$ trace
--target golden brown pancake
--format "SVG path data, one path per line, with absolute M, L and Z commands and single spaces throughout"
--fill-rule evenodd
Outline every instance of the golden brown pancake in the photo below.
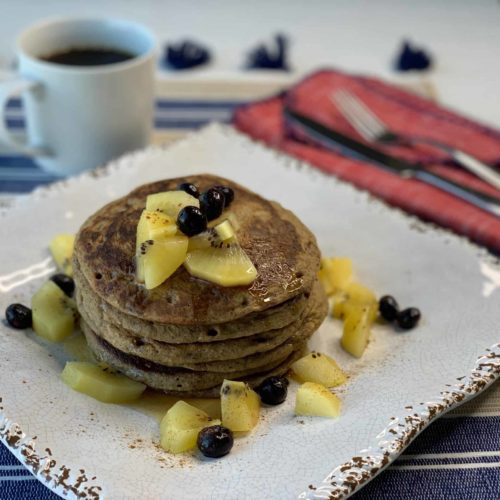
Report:
M 96 335 L 87 324 L 83 321 L 82 328 L 90 348 L 95 354 L 97 359 L 108 364 L 133 379 L 144 383 L 150 387 L 164 391 L 168 394 L 197 397 L 213 397 L 218 395 L 219 388 L 224 379 L 247 381 L 253 388 L 269 376 L 285 374 L 290 366 L 300 355 L 303 351 L 304 344 L 300 345 L 283 361 L 255 371 L 251 370 L 236 372 L 197 372 L 185 369 L 167 367 L 150 362 L 145 362 L 141 359 L 121 352 Z M 309 337 L 316 329 L 309 331 Z
M 205 343 L 170 344 L 150 339 L 140 338 L 124 329 L 110 323 L 100 322 L 88 314 L 85 304 L 79 301 L 78 306 L 82 318 L 89 327 L 100 337 L 114 347 L 125 353 L 136 355 L 147 360 L 166 365 L 180 367 L 197 363 L 232 360 L 236 360 L 258 353 L 264 353 L 290 341 L 295 343 L 296 339 L 302 339 L 305 323 L 312 324 L 318 327 L 323 320 L 326 313 L 326 302 L 323 290 L 318 283 L 309 299 L 308 305 L 303 315 L 296 319 L 293 323 L 282 328 L 261 333 L 246 337 L 219 342 Z
M 147 338 L 169 343 L 215 342 L 244 337 L 271 330 L 282 328 L 292 323 L 303 311 L 307 304 L 310 292 L 306 292 L 283 303 L 260 312 L 254 313 L 230 322 L 204 325 L 183 325 L 156 323 L 125 314 L 121 311 L 110 305 L 93 292 L 85 278 L 80 271 L 78 262 L 75 258 L 73 272 L 78 284 L 76 295 L 79 302 L 84 303 L 87 313 L 97 321 L 109 323 L 126 330 L 132 334 L 142 338 Z
M 84 223 L 76 237 L 74 256 L 74 274 L 77 304 L 81 315 L 81 326 L 90 348 L 98 359 L 134 379 L 173 395 L 200 397 L 215 397 L 224 379 L 243 380 L 255 387 L 268 376 L 285 374 L 291 363 L 301 355 L 309 338 L 319 326 L 327 313 L 327 301 L 323 290 L 317 279 L 320 257 L 314 236 L 291 212 L 226 179 L 208 175 L 200 175 L 161 181 L 143 186 L 99 210 Z M 229 185 L 234 191 L 235 198 L 229 210 L 238 222 L 237 234 L 239 242 L 258 270 L 258 278 L 249 286 L 224 287 L 193 277 L 182 267 L 157 288 L 148 291 L 135 277 L 135 243 L 137 224 L 148 194 L 175 189 L 180 182 L 192 182 L 202 191 L 218 184 Z
M 152 322 L 164 324 L 192 325 L 225 323 L 285 302 L 311 289 L 319 267 L 320 255 L 314 236 L 293 214 L 276 203 L 269 201 L 229 180 L 209 175 L 199 175 L 161 181 L 145 185 L 100 209 L 83 224 L 76 238 L 74 255 L 83 275 L 94 292 L 107 303 L 126 314 Z M 239 222 L 238 236 L 239 242 L 258 270 L 258 277 L 250 286 L 224 287 L 193 277 L 182 267 L 159 287 L 149 290 L 136 281 L 134 259 L 136 230 L 139 218 L 149 194 L 175 189 L 180 182 L 191 182 L 204 190 L 218 183 L 233 187 L 235 197 L 230 209 Z

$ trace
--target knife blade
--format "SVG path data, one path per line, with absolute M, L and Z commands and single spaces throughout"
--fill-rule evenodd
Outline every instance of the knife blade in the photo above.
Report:
M 500 217 L 500 198 L 490 195 L 453 181 L 443 176 L 427 170 L 420 164 L 406 161 L 395 157 L 356 140 L 328 127 L 317 121 L 290 108 L 284 107 L 284 114 L 286 119 L 302 128 L 307 134 L 324 147 L 347 157 L 369 162 L 383 169 L 405 178 L 412 178 L 431 185 L 468 202 L 487 212 Z

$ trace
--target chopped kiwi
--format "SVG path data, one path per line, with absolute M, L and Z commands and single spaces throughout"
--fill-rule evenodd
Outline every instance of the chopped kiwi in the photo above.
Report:
M 224 286 L 230 286 L 247 285 L 253 282 L 257 276 L 257 270 L 246 253 L 237 242 L 229 243 L 222 242 L 216 245 L 213 243 L 207 248 L 196 249 L 188 252 L 184 265 L 190 274 L 196 277 Z
M 146 201 L 146 210 L 159 211 L 176 220 L 180 210 L 186 206 L 194 206 L 200 208 L 199 200 L 184 191 L 169 191 L 165 192 L 162 192 L 149 195 Z
M 165 237 L 155 240 L 148 240 L 141 244 L 139 252 L 137 256 L 137 270 L 141 272 L 147 289 L 155 288 L 161 284 L 177 270 L 182 264 L 185 258 L 188 246 L 188 238 L 183 235 L 176 235 Z
M 32 322 L 34 331 L 40 336 L 53 342 L 59 342 L 63 340 L 72 333 L 75 325 L 75 319 L 77 315 L 75 302 L 70 298 L 52 281 L 48 281 L 32 296 Z
M 225 242 L 226 241 L 234 239 L 235 235 L 235 233 L 234 229 L 229 220 L 225 220 L 219 224 L 214 227 L 214 229 L 220 239 Z
M 139 282 L 145 282 L 144 256 L 150 241 L 163 239 L 168 240 L 176 234 L 177 228 L 174 220 L 162 212 L 144 209 L 142 213 L 137 227 L 136 240 L 136 277 Z

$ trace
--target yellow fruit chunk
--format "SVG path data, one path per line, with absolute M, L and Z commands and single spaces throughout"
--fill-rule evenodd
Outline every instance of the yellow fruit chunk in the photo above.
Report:
M 176 221 L 179 211 L 186 206 L 195 206 L 199 208 L 199 200 L 184 191 L 180 190 L 178 191 L 171 191 L 156 193 L 148 196 L 146 202 L 146 209 L 150 211 L 154 211 L 158 210 L 162 212 Z
M 125 403 L 138 399 L 146 387 L 144 384 L 134 381 L 123 375 L 111 373 L 92 363 L 71 361 L 73 362 L 67 362 L 61 376 L 62 380 L 70 387 L 76 391 L 83 393 L 105 403 Z
M 146 223 L 146 209 L 141 214 L 137 228 L 136 235 L 136 250 L 135 254 L 136 270 L 136 280 L 142 283 L 144 282 L 144 260 L 141 256 L 141 245 L 149 239 L 148 236 L 149 232 Z
M 189 238 L 188 249 L 189 253 L 195 250 L 206 249 L 212 247 L 212 242 L 214 237 L 213 233 L 206 231 L 197 235 L 196 235 Z
M 260 397 L 246 383 L 228 380 L 224 380 L 221 390 L 221 409 L 223 425 L 234 431 L 248 431 L 255 427 L 259 419 L 260 407 Z
M 176 234 L 177 228 L 175 220 L 162 212 L 156 211 L 144 210 L 139 221 L 137 229 L 137 245 L 147 240 L 160 238 L 166 236 L 171 236 Z
M 330 272 L 332 284 L 335 289 L 344 290 L 353 278 L 353 271 L 352 260 L 346 257 L 335 257 L 330 260 L 331 264 Z
M 141 269 L 144 274 L 144 281 L 147 289 L 152 289 L 160 285 L 178 269 L 185 260 L 188 246 L 188 238 L 183 235 L 177 235 L 154 240 L 148 240 L 141 245 L 137 261 L 137 270 Z
M 139 282 L 144 282 L 145 278 L 144 265 L 144 260 L 141 256 L 141 245 L 145 242 L 151 240 L 162 239 L 166 237 L 175 235 L 177 231 L 177 228 L 174 220 L 163 213 L 158 211 L 143 210 L 137 226 L 136 239 L 136 277 Z
M 230 243 L 216 248 L 212 247 L 193 250 L 188 252 L 184 264 L 186 268 L 191 275 L 226 287 L 242 285 L 247 285 L 253 282 L 257 276 L 257 270 L 248 256 L 238 243 Z
M 229 221 L 230 220 L 226 220 L 221 223 L 215 226 L 214 229 L 221 241 L 227 241 L 233 239 L 235 236 L 235 232 L 233 227 Z
M 160 423 L 160 432 L 163 433 L 170 425 L 181 429 L 200 429 L 206 426 L 212 420 L 206 412 L 190 404 L 183 400 L 178 400 L 168 410 L 163 417 Z
M 73 276 L 72 259 L 75 237 L 73 234 L 59 234 L 52 239 L 49 244 L 49 248 L 53 258 L 57 266 L 61 271 L 69 276 Z
M 352 282 L 346 286 L 345 290 L 350 300 L 356 302 L 366 304 L 377 303 L 377 299 L 374 293 L 370 289 L 363 285 L 358 283 Z
M 155 213 L 147 210 L 143 210 L 139 219 L 136 231 L 136 254 L 138 253 L 141 244 L 145 241 L 149 239 L 149 228 L 147 222 L 147 218 L 146 218 L 148 214 Z M 160 211 L 156 213 L 161 213 Z
M 340 290 L 344 290 L 353 278 L 353 271 L 351 259 L 344 257 L 337 257 L 333 258 L 322 258 L 320 270 L 318 276 L 327 294 L 330 295 Z
M 345 374 L 333 359 L 323 353 L 313 352 L 296 361 L 290 366 L 297 379 L 301 382 L 313 382 L 328 387 L 332 387 L 340 385 L 346 382 L 347 378 Z
M 378 303 L 360 303 L 350 300 L 346 300 L 342 306 L 342 316 L 344 319 L 352 315 L 359 315 L 361 310 L 368 309 L 368 319 L 370 326 L 374 323 L 378 315 Z
M 193 449 L 196 445 L 198 434 L 202 428 L 214 425 L 220 425 L 220 421 L 211 419 L 207 413 L 181 400 L 176 403 L 167 411 L 160 424 L 160 443 L 163 449 L 171 453 L 180 453 Z
M 226 220 L 228 220 L 231 224 L 234 229 L 235 230 L 239 230 L 240 226 L 240 224 L 234 212 L 230 212 L 224 211 L 224 213 L 219 217 L 207 223 L 209 228 L 214 228 Z
M 355 311 L 361 307 L 367 306 L 370 309 L 369 320 L 372 324 L 376 320 L 378 313 L 378 302 L 374 293 L 368 288 L 358 283 L 350 283 L 347 287 L 345 292 L 347 295 L 347 299 L 337 306 L 337 310 L 340 310 L 340 317 L 347 317 L 351 311 Z M 333 311 L 334 315 L 335 311 Z
M 338 319 L 342 319 L 344 315 L 344 305 L 348 298 L 347 293 L 340 291 L 334 293 L 329 297 L 329 301 L 331 309 L 331 313 L 333 317 Z
M 341 344 L 344 349 L 355 357 L 361 357 L 368 344 L 373 315 L 371 307 L 368 305 L 355 306 L 350 309 L 344 321 L 342 338 L 341 339 Z
M 77 314 L 75 302 L 71 298 L 67 297 L 61 289 L 52 281 L 48 281 L 33 295 L 31 304 L 32 310 L 32 322 L 33 330 L 40 336 L 50 341 L 59 342 L 63 340 L 72 334 L 75 323 L 75 317 Z
M 339 319 L 347 317 L 350 313 L 350 311 L 358 309 L 367 305 L 370 309 L 370 322 L 374 322 L 376 320 L 378 313 L 378 302 L 374 293 L 368 288 L 360 284 L 351 282 L 344 291 L 334 293 L 330 298 L 332 316 Z
M 299 387 L 296 396 L 295 415 L 328 417 L 333 418 L 340 416 L 341 402 L 339 398 L 322 385 L 311 382 L 306 382 Z
M 224 220 L 217 225 L 199 234 L 189 238 L 188 253 L 197 250 L 211 248 L 219 248 L 222 243 L 238 244 L 234 227 L 229 220 Z

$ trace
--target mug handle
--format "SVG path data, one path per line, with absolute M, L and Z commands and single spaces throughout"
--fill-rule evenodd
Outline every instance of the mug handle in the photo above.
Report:
M 4 118 L 4 110 L 9 99 L 13 96 L 29 91 L 33 92 L 38 88 L 40 88 L 40 84 L 26 79 L 16 78 L 17 79 L 4 81 L 0 82 L 0 143 L 4 143 L 12 148 L 17 152 L 30 156 L 48 156 L 49 152 L 45 147 L 33 147 L 26 144 L 15 139 L 7 128 Z

